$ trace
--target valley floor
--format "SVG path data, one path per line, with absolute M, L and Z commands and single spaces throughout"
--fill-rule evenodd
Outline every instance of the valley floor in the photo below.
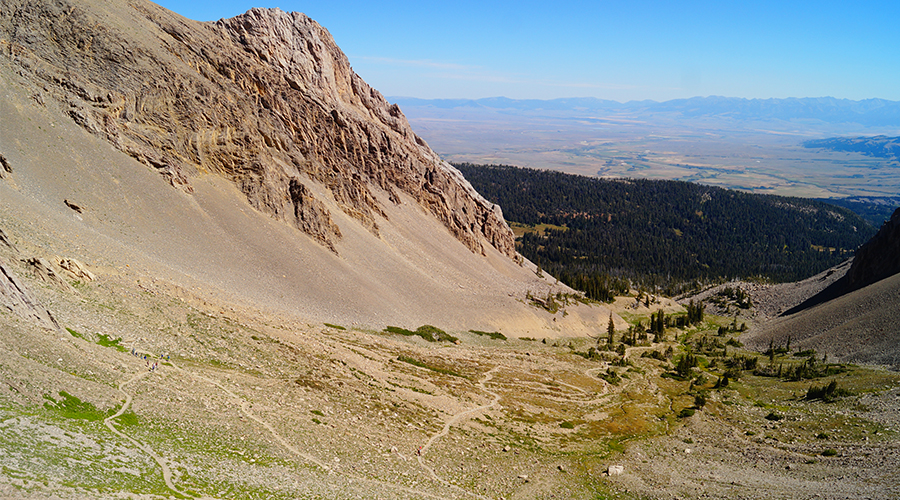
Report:
M 530 340 L 493 338 L 471 332 L 454 332 L 459 344 L 318 324 L 202 301 L 177 286 L 121 275 L 74 283 L 74 292 L 32 280 L 22 266 L 12 265 L 64 328 L 53 333 L 8 314 L 0 314 L 0 467 L 0 496 L 22 498 L 639 498 L 707 497 L 718 498 L 883 498 L 899 496 L 900 444 L 900 376 L 893 372 L 857 366 L 831 378 L 854 394 L 830 403 L 802 399 L 811 381 L 788 382 L 746 373 L 723 389 L 712 389 L 725 359 L 710 350 L 688 380 L 672 377 L 674 359 L 654 359 L 641 354 L 673 347 L 676 359 L 683 346 L 715 331 L 726 318 L 710 318 L 698 328 L 669 332 L 665 343 L 627 348 L 625 362 L 610 351 L 588 356 L 597 339 Z M 624 465 L 624 474 L 608 476 L 610 465 Z

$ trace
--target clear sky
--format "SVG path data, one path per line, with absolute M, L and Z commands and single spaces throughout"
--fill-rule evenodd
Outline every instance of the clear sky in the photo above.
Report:
M 192 19 L 207 21 L 237 15 L 253 7 L 278 7 L 283 10 L 303 12 L 329 30 L 360 76 L 384 95 L 426 98 L 474 98 L 503 96 L 513 98 L 593 97 L 623 101 L 648 99 L 659 100 L 713 95 L 753 98 L 818 97 L 900 99 L 900 1 L 792 1 L 786 0 L 718 1 L 531 1 L 458 0 L 454 1 L 230 0 L 161 0 L 157 3 Z

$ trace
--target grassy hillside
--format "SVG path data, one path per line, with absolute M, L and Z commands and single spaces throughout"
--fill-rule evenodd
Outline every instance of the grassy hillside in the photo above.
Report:
M 843 261 L 876 232 L 872 226 L 850 210 L 812 200 L 752 194 L 678 181 L 608 180 L 507 166 L 456 164 L 480 193 L 503 208 L 506 220 L 526 225 L 550 224 L 562 228 L 524 233 L 517 241 L 521 253 L 566 283 L 586 291 L 596 299 L 606 300 L 628 280 L 646 287 L 662 287 L 671 294 L 700 282 L 732 278 L 759 278 L 776 281 L 793 281 L 808 277 Z

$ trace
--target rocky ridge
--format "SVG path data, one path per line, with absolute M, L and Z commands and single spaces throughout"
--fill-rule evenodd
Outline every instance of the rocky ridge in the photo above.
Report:
M 383 203 L 401 203 L 397 191 L 403 191 L 444 224 L 452 234 L 474 252 L 484 253 L 488 244 L 509 257 L 515 257 L 513 237 L 498 207 L 484 200 L 454 168 L 441 160 L 410 128 L 404 114 L 358 76 L 326 30 L 303 14 L 256 8 L 240 16 L 208 24 L 188 20 L 148 2 L 130 2 L 126 8 L 106 2 L 6 0 L 0 16 L 0 49 L 22 78 L 40 89 L 32 98 L 43 106 L 58 106 L 82 127 L 167 177 L 172 185 L 191 193 L 193 177 L 211 172 L 231 180 L 245 195 L 253 207 L 302 230 L 336 253 L 341 231 L 313 186 L 324 186 L 344 212 L 378 235 L 378 221 L 387 217 Z

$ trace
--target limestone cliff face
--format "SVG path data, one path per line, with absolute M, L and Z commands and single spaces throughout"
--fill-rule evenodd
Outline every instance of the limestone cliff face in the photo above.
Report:
M 382 203 L 400 203 L 399 190 L 408 194 L 472 251 L 483 253 L 488 244 L 510 257 L 515 256 L 513 237 L 498 207 L 484 200 L 454 168 L 441 160 L 411 129 L 402 112 L 356 75 L 328 32 L 303 14 L 256 8 L 240 16 L 211 23 L 192 22 L 145 1 L 84 0 L 4 0 L 0 16 L 0 50 L 24 80 L 35 88 L 34 97 L 41 104 L 60 106 L 81 126 L 166 176 L 173 185 L 190 193 L 192 177 L 209 173 L 224 176 L 236 184 L 254 207 L 303 231 L 333 250 L 342 233 L 311 185 L 319 183 L 343 210 L 377 235 L 379 220 L 386 218 Z

